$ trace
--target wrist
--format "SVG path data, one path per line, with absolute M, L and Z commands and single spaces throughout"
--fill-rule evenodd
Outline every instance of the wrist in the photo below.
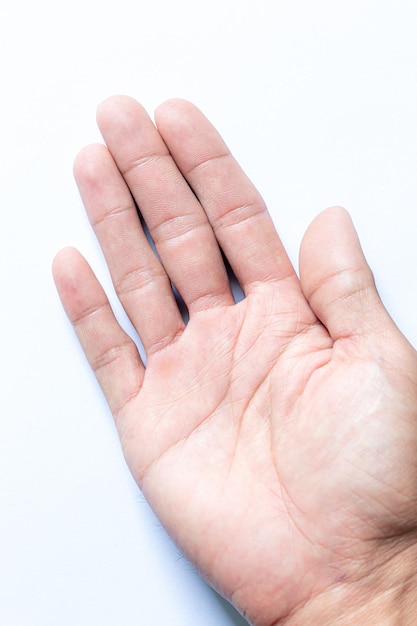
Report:
M 364 577 L 354 581 L 340 582 L 309 600 L 286 617 L 278 620 L 272 626 L 333 626 L 356 626 L 364 624 L 368 626 L 414 626 L 417 622 L 417 544 L 399 553 L 387 558 Z

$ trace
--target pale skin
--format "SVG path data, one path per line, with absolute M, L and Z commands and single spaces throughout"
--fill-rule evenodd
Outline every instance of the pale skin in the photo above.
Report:
M 300 277 L 295 273 L 259 193 L 241 170 L 215 129 L 195 106 L 182 100 L 167 101 L 156 110 L 154 124 L 136 100 L 119 96 L 105 101 L 98 109 L 98 123 L 106 145 L 90 145 L 78 155 L 74 170 L 84 204 L 105 256 L 118 297 L 140 337 L 147 355 L 145 367 L 134 342 L 119 326 L 103 290 L 84 258 L 74 249 L 61 250 L 54 262 L 54 276 L 62 302 L 112 410 L 128 467 L 166 529 L 205 578 L 254 625 L 415 624 L 417 608 L 414 576 L 417 569 L 417 361 L 415 350 L 402 335 L 382 305 L 349 215 L 339 207 L 321 212 L 307 230 L 300 247 Z M 246 297 L 238 303 L 234 302 L 220 247 L 233 270 Z M 170 284 L 175 285 L 189 310 L 189 322 L 185 325 Z M 155 255 L 144 234 L 135 201 L 149 229 L 159 257 Z

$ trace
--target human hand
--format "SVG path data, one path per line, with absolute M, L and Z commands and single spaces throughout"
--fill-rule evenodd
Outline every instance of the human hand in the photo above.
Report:
M 62 250 L 54 261 L 54 276 L 62 302 L 113 412 L 126 460 L 137 482 L 166 529 L 205 578 L 257 626 L 284 624 L 384 624 L 383 619 L 397 619 L 409 606 L 410 581 L 415 571 L 417 516 L 417 363 L 415 352 L 395 326 L 380 301 L 349 216 L 339 207 L 322 212 L 307 229 L 300 250 L 300 280 L 294 271 L 259 194 L 239 168 L 215 130 L 193 105 L 177 100 L 165 103 L 156 111 L 156 128 L 138 103 L 127 97 L 115 97 L 100 105 L 97 120 L 107 146 L 87 146 L 76 159 L 75 174 L 86 209 L 104 253 L 118 295 L 146 350 L 146 368 L 134 343 L 118 325 L 103 290 L 84 259 L 73 249 Z M 246 297 L 235 305 L 220 249 L 229 261 Z M 185 325 L 171 287 L 172 281 L 190 311 Z M 134 202 L 148 226 L 160 259 L 154 254 L 144 234 Z

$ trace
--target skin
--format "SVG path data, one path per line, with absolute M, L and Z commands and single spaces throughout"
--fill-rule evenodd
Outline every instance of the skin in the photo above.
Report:
M 146 352 L 146 368 L 134 343 L 116 321 L 105 294 L 86 261 L 75 249 L 63 249 L 54 260 L 53 273 L 62 302 L 111 408 L 127 462 L 137 482 L 166 529 L 205 578 L 254 625 L 303 624 L 406 624 L 415 601 L 413 579 L 416 568 L 417 494 L 417 352 L 401 334 L 382 305 L 349 215 L 342 208 L 331 208 L 318 215 L 306 232 L 300 248 L 300 278 L 294 271 L 260 195 L 242 171 L 215 129 L 195 106 L 182 100 L 167 101 L 156 110 L 155 125 L 141 106 L 129 97 L 112 97 L 98 108 L 98 123 L 106 145 L 87 146 L 76 159 L 75 175 L 87 212 L 104 253 L 118 297 L 140 337 Z M 234 302 L 220 247 L 233 270 L 246 297 L 240 303 Z M 185 325 L 171 287 L 172 281 L 189 310 L 189 322 Z M 144 235 L 136 204 L 147 225 L 158 252 L 157 258 Z

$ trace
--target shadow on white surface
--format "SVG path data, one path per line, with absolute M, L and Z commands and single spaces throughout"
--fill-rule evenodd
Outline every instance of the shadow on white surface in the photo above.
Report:
M 219 602 L 223 609 L 225 614 L 230 620 L 230 626 L 248 626 L 248 622 L 226 601 L 222 598 L 216 594 Z

